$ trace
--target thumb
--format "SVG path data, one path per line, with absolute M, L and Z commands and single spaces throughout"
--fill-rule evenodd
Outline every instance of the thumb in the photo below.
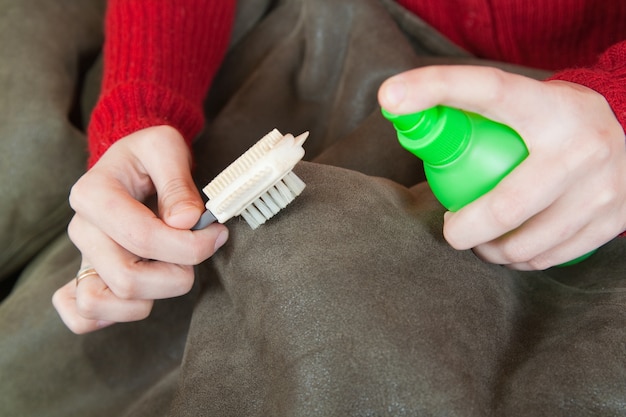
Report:
M 156 190 L 158 201 L 158 208 L 159 216 L 168 226 L 179 229 L 190 229 L 197 222 L 204 210 L 204 204 L 191 175 L 191 154 L 187 145 L 177 133 L 169 131 L 169 135 L 159 135 L 158 140 L 153 136 L 149 149 L 143 149 L 151 155 L 144 158 L 144 165 L 147 170 Z
M 181 173 L 172 176 L 161 184 L 155 184 L 157 191 L 159 210 L 159 216 L 168 226 L 179 229 L 189 229 L 196 224 L 204 210 L 204 206 L 200 196 L 191 177 L 190 170 Z

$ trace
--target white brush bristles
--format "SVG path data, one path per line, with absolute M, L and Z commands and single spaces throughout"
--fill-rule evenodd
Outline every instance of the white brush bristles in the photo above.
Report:
M 202 190 L 210 200 L 205 205 L 221 224 L 237 215 L 241 215 L 251 227 L 255 229 L 283 209 L 301 193 L 305 187 L 305 183 L 292 172 L 293 167 L 305 156 L 302 146 L 308 135 L 308 131 L 295 138 L 291 134 L 283 135 L 275 128 L 260 140 L 221 173 Z
M 305 187 L 305 183 L 291 171 L 281 180 L 273 186 L 251 204 L 245 208 L 241 215 L 246 221 L 252 229 L 255 229 L 283 209 L 301 193 Z

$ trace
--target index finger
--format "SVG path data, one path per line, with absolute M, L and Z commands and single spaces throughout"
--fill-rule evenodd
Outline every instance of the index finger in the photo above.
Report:
M 185 265 L 196 265 L 211 256 L 216 251 L 216 242 L 221 233 L 226 232 L 226 227 L 220 224 L 213 224 L 204 229 L 195 231 L 174 228 L 169 226 L 159 218 L 155 213 L 142 203 L 136 200 L 120 185 L 109 183 L 101 184 L 102 180 L 96 180 L 86 189 L 80 190 L 81 198 L 72 200 L 72 205 L 77 213 L 112 239 L 125 249 L 141 258 Z
M 444 226 L 444 236 L 451 246 L 457 249 L 469 249 L 493 240 L 519 227 L 529 219 L 552 205 L 562 194 L 562 183 L 565 179 L 564 171 L 553 165 L 548 164 L 539 156 L 532 154 L 505 177 L 489 192 L 454 213 L 447 213 Z

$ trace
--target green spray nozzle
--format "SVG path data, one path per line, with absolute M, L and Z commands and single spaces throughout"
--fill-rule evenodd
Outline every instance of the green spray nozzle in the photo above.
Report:
M 424 112 L 420 112 L 408 114 L 393 114 L 382 108 L 382 112 L 383 116 L 391 122 L 398 131 L 407 131 L 420 124 L 424 119 Z
M 393 124 L 397 131 L 399 140 L 402 146 L 427 163 L 433 165 L 446 164 L 459 155 L 467 144 L 470 127 L 466 114 L 459 110 L 452 108 L 440 106 L 436 106 L 417 113 L 407 114 L 393 114 L 382 108 L 383 116 Z

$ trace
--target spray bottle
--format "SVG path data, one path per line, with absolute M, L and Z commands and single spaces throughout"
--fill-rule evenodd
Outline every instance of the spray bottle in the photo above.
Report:
M 416 156 L 423 160 L 425 173 L 432 192 L 445 208 L 451 211 L 456 211 L 491 190 L 508 174 L 528 156 L 528 151 L 522 138 L 511 128 L 476 114 L 444 106 L 437 106 L 417 113 L 401 115 L 391 114 L 382 108 L 383 115 L 394 125 L 401 145 Z M 591 252 L 559 266 L 568 266 L 579 262 L 590 256 Z

